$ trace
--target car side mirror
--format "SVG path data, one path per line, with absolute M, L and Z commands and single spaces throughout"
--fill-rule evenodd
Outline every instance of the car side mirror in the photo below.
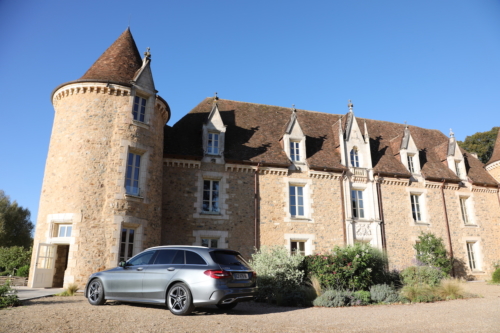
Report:
M 126 261 L 120 261 L 118 265 L 119 267 L 123 267 L 123 268 L 127 266 L 127 265 Z

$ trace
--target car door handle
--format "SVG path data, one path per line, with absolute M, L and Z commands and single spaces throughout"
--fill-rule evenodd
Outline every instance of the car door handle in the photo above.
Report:
M 166 269 L 169 271 L 174 271 L 175 269 L 175 267 L 170 267 Z
M 142 271 L 143 269 L 144 268 L 140 267 L 135 270 L 139 271 Z

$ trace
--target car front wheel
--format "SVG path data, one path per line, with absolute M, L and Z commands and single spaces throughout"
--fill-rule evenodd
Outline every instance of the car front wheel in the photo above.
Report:
M 167 304 L 170 311 L 175 315 L 187 315 L 191 313 L 194 309 L 192 301 L 192 297 L 189 288 L 183 283 L 177 283 L 169 290 L 167 298 Z
M 95 305 L 101 305 L 105 303 L 104 290 L 102 283 L 99 279 L 95 279 L 93 280 L 92 280 L 88 289 L 88 300 L 90 304 Z

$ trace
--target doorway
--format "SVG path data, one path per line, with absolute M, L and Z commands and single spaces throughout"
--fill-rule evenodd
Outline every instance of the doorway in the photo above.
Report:
M 64 283 L 64 277 L 68 262 L 69 249 L 69 245 L 65 245 L 59 244 L 61 245 L 57 245 L 55 265 L 54 266 L 54 275 L 52 283 L 52 287 L 58 288 L 62 288 Z

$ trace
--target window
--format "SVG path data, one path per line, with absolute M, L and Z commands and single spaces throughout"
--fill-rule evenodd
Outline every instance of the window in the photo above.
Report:
M 300 142 L 298 141 L 290 141 L 290 159 L 293 161 L 300 161 Z
M 414 155 L 407 155 L 408 167 L 408 168 L 411 173 L 415 173 L 414 162 Z
M 218 246 L 218 239 L 208 238 L 201 238 L 201 246 L 215 248 L 219 247 Z
M 203 180 L 203 202 L 202 206 L 203 212 L 216 213 L 220 213 L 219 202 L 219 181 L 213 180 Z
M 139 180 L 140 163 L 141 159 L 141 155 L 136 154 L 132 153 L 129 153 L 128 156 L 126 172 L 126 177 L 125 184 L 126 194 L 138 196 L 140 195 Z
M 172 263 L 173 259 L 177 252 L 177 250 L 159 250 L 156 258 L 154 263 L 155 265 L 170 264 Z
M 306 241 L 304 240 L 291 240 L 290 243 L 290 250 L 292 255 L 297 254 L 305 255 L 305 249 Z
M 351 166 L 355 167 L 359 167 L 359 162 L 358 151 L 357 147 L 355 147 L 351 150 L 350 155 Z
M 186 264 L 191 265 L 206 265 L 206 263 L 204 259 L 199 255 L 196 253 L 189 251 L 185 251 Z
M 57 237 L 71 237 L 72 229 L 72 225 L 68 224 L 59 224 L 58 227 L 58 232 Z
M 351 192 L 352 206 L 352 212 L 353 218 L 364 218 L 364 212 L 363 195 L 363 191 L 361 190 L 352 190 Z
M 135 96 L 134 99 L 133 112 L 133 116 L 134 120 L 142 122 L 144 122 L 145 118 L 146 103 L 146 99 L 139 96 Z
M 464 197 L 460 197 L 460 203 L 462 218 L 464 223 L 467 224 L 471 224 L 471 221 L 470 221 L 467 209 L 467 199 L 469 198 Z
M 476 242 L 467 242 L 466 244 L 467 246 L 467 250 L 469 262 L 469 266 L 471 270 L 476 270 L 478 269 L 475 247 L 476 249 Z
M 422 217 L 421 212 L 419 198 L 420 200 L 420 195 L 415 194 L 411 194 L 411 204 L 413 220 L 416 222 L 422 221 Z
M 219 134 L 215 133 L 208 133 L 207 153 L 208 154 L 214 155 L 218 155 L 219 153 Z
M 154 256 L 157 251 L 149 251 L 140 254 L 135 257 L 131 260 L 127 262 L 128 265 L 135 266 L 152 264 L 153 260 L 154 260 Z
M 119 261 L 126 261 L 133 256 L 133 249 L 134 243 L 135 229 L 129 228 L 122 228 L 121 237 L 119 257 Z
M 290 185 L 289 188 L 290 213 L 292 217 L 297 216 L 305 216 L 304 205 L 304 188 L 305 187 L 301 186 Z
M 460 161 L 455 161 L 455 168 L 457 177 L 462 178 L 460 170 Z

